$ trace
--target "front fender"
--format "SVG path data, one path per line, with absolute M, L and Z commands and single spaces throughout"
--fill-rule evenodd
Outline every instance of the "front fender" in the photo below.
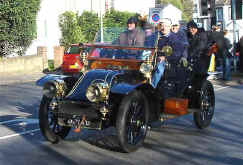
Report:
M 45 83 L 46 84 L 48 82 L 58 81 L 62 80 L 67 77 L 71 77 L 70 76 L 60 75 L 53 74 L 49 74 L 44 76 L 43 77 L 36 81 L 36 85 L 39 86 L 43 87 Z

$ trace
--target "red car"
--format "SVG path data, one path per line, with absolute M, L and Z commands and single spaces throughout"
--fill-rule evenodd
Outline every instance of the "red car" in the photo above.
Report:
M 79 44 L 72 44 L 67 50 L 64 54 L 63 58 L 63 62 L 61 66 L 61 69 L 63 73 L 76 73 L 80 72 L 81 68 L 82 68 L 82 64 L 80 60 L 80 52 L 81 50 L 79 46 L 77 45 Z

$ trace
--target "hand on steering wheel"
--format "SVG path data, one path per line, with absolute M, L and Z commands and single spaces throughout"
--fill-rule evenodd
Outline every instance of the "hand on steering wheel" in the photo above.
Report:
M 183 56 L 180 60 L 180 63 L 184 66 L 182 67 L 187 67 L 188 66 L 188 62 L 186 58 L 184 57 Z

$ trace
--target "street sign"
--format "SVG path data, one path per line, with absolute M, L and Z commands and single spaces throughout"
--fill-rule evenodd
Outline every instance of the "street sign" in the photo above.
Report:
M 161 15 L 161 8 L 150 8 L 149 13 L 149 22 L 153 24 L 157 24 L 159 22 Z
M 160 19 L 160 18 L 159 14 L 156 13 L 152 15 L 152 19 L 154 22 L 158 22 Z

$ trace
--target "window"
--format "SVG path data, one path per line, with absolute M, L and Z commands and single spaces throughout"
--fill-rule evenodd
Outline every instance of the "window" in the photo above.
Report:
M 79 54 L 80 53 L 80 49 L 79 46 L 73 46 L 69 47 L 69 48 L 66 53 L 69 54 Z
M 194 4 L 193 9 L 193 13 L 197 13 L 198 12 L 197 5 L 198 4 Z
M 216 9 L 216 15 L 217 23 L 219 21 L 223 21 L 223 8 L 221 7 L 217 8 Z
M 231 14 L 231 7 L 229 7 L 228 10 L 228 18 L 231 19 L 232 19 Z

